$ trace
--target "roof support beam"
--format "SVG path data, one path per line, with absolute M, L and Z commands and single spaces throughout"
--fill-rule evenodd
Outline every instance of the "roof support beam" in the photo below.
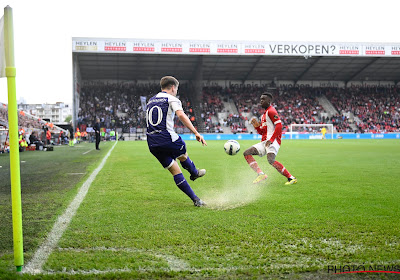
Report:
M 358 75 L 363 71 L 374 63 L 381 58 L 377 57 L 375 58 L 368 63 L 363 67 L 347 80 L 345 81 L 345 85 L 347 88 L 347 83 L 350 81 Z
M 190 93 L 192 101 L 194 101 L 194 105 L 196 105 L 200 103 L 202 99 L 202 93 L 203 73 L 203 57 L 204 56 L 200 55 L 197 60 L 195 68 L 192 74 L 191 80 L 190 82 L 193 88 L 192 92 Z
M 211 79 L 212 81 L 212 77 L 213 77 L 219 61 L 221 57 L 222 56 L 217 56 L 216 60 L 211 70 L 209 75 L 206 80 L 207 80 L 208 83 Z
M 245 82 L 252 73 L 261 60 L 262 58 L 262 56 L 259 56 L 258 58 L 253 64 L 251 68 L 247 73 L 242 80 L 243 85 Z
M 315 61 L 311 63 L 298 77 L 294 80 L 294 84 L 297 84 L 298 81 L 302 79 L 305 74 L 318 62 L 322 57 L 318 57 L 318 58 L 314 60 Z
M 201 79 L 203 79 L 202 74 L 203 76 L 203 55 L 199 55 L 197 60 L 193 71 L 191 76 L 191 80 L 195 80 L 199 75 L 199 73 L 197 72 L 201 71 Z

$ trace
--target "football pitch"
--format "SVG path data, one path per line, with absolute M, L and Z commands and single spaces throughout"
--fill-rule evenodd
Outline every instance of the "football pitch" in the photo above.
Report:
M 171 176 L 149 152 L 145 141 L 101 143 L 101 151 L 93 150 L 94 144 L 82 143 L 73 147 L 55 147 L 54 152 L 20 152 L 21 166 L 25 267 L 29 264 L 40 246 L 45 242 L 59 216 L 64 213 L 92 172 L 98 172 L 82 202 L 42 265 L 36 267 L 38 274 L 25 273 L 16 276 L 13 260 L 9 167 L 9 155 L 0 154 L 0 279 L 93 279 L 133 279 L 178 278 L 238 279 L 255 278 L 340 279 L 344 277 L 393 279 L 400 275 L 392 273 L 370 273 L 334 274 L 333 267 L 340 273 L 343 266 L 363 267 L 367 270 L 395 270 L 400 268 L 400 189 L 399 185 L 400 151 L 400 140 L 284 140 L 277 158 L 299 181 L 294 185 L 285 186 L 286 179 L 269 165 L 266 158 L 254 157 L 269 178 L 258 186 L 251 183 L 256 176 L 244 159 L 242 152 L 258 141 L 239 141 L 242 150 L 235 156 L 227 156 L 223 149 L 224 141 L 208 141 L 207 148 L 194 141 L 186 141 L 189 155 L 198 168 L 207 168 L 207 175 L 189 184 L 198 196 L 209 205 L 204 208 L 194 207 L 190 199 L 178 189 Z M 108 154 L 103 169 L 97 168 Z M 184 176 L 189 180 L 189 174 L 183 169 Z

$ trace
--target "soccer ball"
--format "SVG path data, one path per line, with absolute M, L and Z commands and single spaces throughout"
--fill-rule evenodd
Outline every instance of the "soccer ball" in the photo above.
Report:
M 224 148 L 225 152 L 229 155 L 236 155 L 240 150 L 240 144 L 235 140 L 229 140 L 224 144 Z

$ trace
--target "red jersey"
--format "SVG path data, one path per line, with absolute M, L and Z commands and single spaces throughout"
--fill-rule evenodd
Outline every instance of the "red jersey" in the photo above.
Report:
M 275 108 L 271 106 L 269 106 L 264 113 L 261 118 L 261 124 L 260 126 L 256 128 L 257 132 L 262 135 L 262 139 L 261 141 L 269 140 L 273 143 L 275 139 L 280 146 L 281 144 L 282 128 L 282 124 L 278 114 Z

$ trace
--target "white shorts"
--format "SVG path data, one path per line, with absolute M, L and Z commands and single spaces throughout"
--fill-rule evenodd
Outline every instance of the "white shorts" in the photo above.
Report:
M 270 144 L 271 145 L 267 148 L 265 145 L 267 141 L 268 140 L 266 140 L 251 146 L 256 148 L 258 152 L 258 155 L 261 157 L 265 156 L 268 153 L 272 153 L 276 156 L 278 153 L 280 146 L 277 141 L 278 140 L 274 140 L 274 142 Z

